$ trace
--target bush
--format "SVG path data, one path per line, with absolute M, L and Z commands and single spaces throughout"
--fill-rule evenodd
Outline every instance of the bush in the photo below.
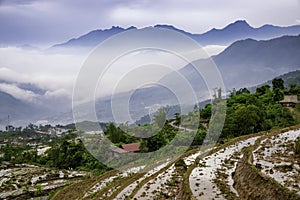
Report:
M 300 155 L 300 139 L 299 137 L 296 141 L 295 148 L 295 153 L 296 155 Z
M 180 159 L 175 163 L 175 167 L 184 167 L 182 168 L 187 169 L 187 167 L 183 159 Z
M 41 184 L 36 184 L 38 185 L 35 185 L 34 189 L 34 193 L 37 195 L 41 194 L 43 189 Z

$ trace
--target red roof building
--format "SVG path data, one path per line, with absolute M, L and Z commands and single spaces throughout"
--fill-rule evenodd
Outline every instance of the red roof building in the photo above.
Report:
M 125 151 L 130 152 L 136 152 L 140 151 L 139 147 L 140 149 L 140 143 L 131 143 L 129 144 L 123 144 L 122 147 Z

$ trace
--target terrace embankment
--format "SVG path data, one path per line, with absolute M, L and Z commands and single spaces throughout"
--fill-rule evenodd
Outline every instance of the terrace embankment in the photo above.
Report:
M 250 199 L 267 200 L 282 199 L 289 200 L 287 199 L 295 200 L 300 199 L 300 196 L 294 192 L 288 189 L 279 183 L 269 176 L 262 172 L 253 164 L 253 150 L 254 150 L 261 145 L 260 141 L 264 139 L 262 137 L 256 144 L 244 150 L 244 156 L 240 159 L 238 163 L 235 171 L 233 175 L 234 183 L 234 188 L 238 191 L 240 199 Z M 277 133 L 274 135 L 281 134 L 282 133 Z M 270 138 L 270 136 L 267 137 Z

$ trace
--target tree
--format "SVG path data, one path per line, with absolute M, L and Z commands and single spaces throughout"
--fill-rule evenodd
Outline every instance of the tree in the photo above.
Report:
M 276 102 L 278 102 L 284 99 L 284 94 L 283 90 L 282 90 L 278 88 L 277 87 L 274 91 L 273 89 L 273 100 Z
M 175 116 L 175 120 L 174 125 L 179 126 L 181 121 L 180 113 L 177 112 L 173 115 Z
M 284 127 L 293 125 L 295 121 L 294 120 L 291 114 L 287 108 L 279 104 L 271 104 L 266 107 L 267 114 L 267 119 L 271 121 L 272 125 L 272 127 Z
M 159 108 L 157 112 L 154 115 L 154 121 L 158 126 L 158 127 L 162 128 L 164 126 L 166 119 L 167 113 L 167 109 L 164 107 L 160 107 L 162 108 Z
M 150 152 L 151 152 L 155 151 L 159 149 L 167 144 L 167 139 L 165 135 L 163 128 L 159 133 L 147 139 L 147 146 L 143 146 L 144 150 L 146 149 Z
M 110 123 L 107 128 L 105 132 L 105 133 L 109 139 L 110 139 L 112 143 L 119 143 L 122 139 L 122 134 L 120 130 L 116 128 L 116 126 L 112 123 Z
M 300 103 L 297 103 L 295 107 L 296 111 L 300 113 Z
M 211 117 L 212 111 L 212 105 L 210 104 L 206 104 L 206 105 L 200 112 L 200 117 L 204 119 L 209 119 Z
M 236 90 L 237 89 L 233 88 L 232 91 L 229 91 L 230 95 L 228 96 L 232 97 L 236 95 Z
M 208 133 L 206 137 L 210 139 L 212 141 L 217 141 L 220 136 L 223 126 L 223 122 L 226 118 L 226 102 L 224 101 L 215 105 L 212 110 L 212 117 L 210 120 L 209 124 Z
M 250 92 L 247 88 L 243 88 L 239 90 L 236 92 L 236 95 L 243 94 L 250 94 Z
M 222 89 L 220 87 L 218 90 L 218 99 L 221 99 L 222 97 Z
M 192 143 L 192 145 L 201 145 L 203 142 L 207 133 L 206 131 L 202 129 L 198 129 L 196 134 L 195 135 L 194 139 Z
M 298 86 L 296 85 L 298 84 L 289 84 L 289 91 L 288 89 L 287 94 L 294 95 L 296 95 L 300 93 L 300 87 Z
M 238 133 L 236 133 L 242 135 L 249 134 L 255 132 L 257 127 L 259 126 L 260 118 L 258 114 L 259 113 L 259 109 L 257 106 L 251 105 L 248 106 L 242 105 L 235 111 L 234 116 L 234 121 L 236 125 Z
M 272 80 L 273 91 L 278 88 L 278 89 L 283 90 L 284 90 L 284 83 L 283 79 L 279 78 L 276 78 Z
M 268 85 L 262 85 L 264 86 L 257 87 L 256 90 L 256 94 L 260 96 L 266 94 L 269 90 L 270 92 L 270 86 Z

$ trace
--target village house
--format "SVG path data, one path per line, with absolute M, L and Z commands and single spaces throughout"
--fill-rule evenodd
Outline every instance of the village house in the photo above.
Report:
M 283 100 L 279 102 L 281 103 L 280 104 L 284 105 L 282 106 L 291 107 L 295 107 L 296 104 L 299 103 L 297 95 L 285 95 Z
M 117 158 L 118 156 L 119 158 L 119 154 L 127 153 L 132 152 L 138 152 L 140 151 L 139 147 L 140 149 L 140 143 L 132 143 L 128 144 L 123 144 L 121 147 L 123 148 L 115 147 L 111 149 L 112 151 L 112 155 Z
M 123 144 L 122 147 L 125 151 L 130 152 L 139 152 L 140 151 L 139 147 L 140 149 L 140 143 L 132 143 L 128 144 Z

